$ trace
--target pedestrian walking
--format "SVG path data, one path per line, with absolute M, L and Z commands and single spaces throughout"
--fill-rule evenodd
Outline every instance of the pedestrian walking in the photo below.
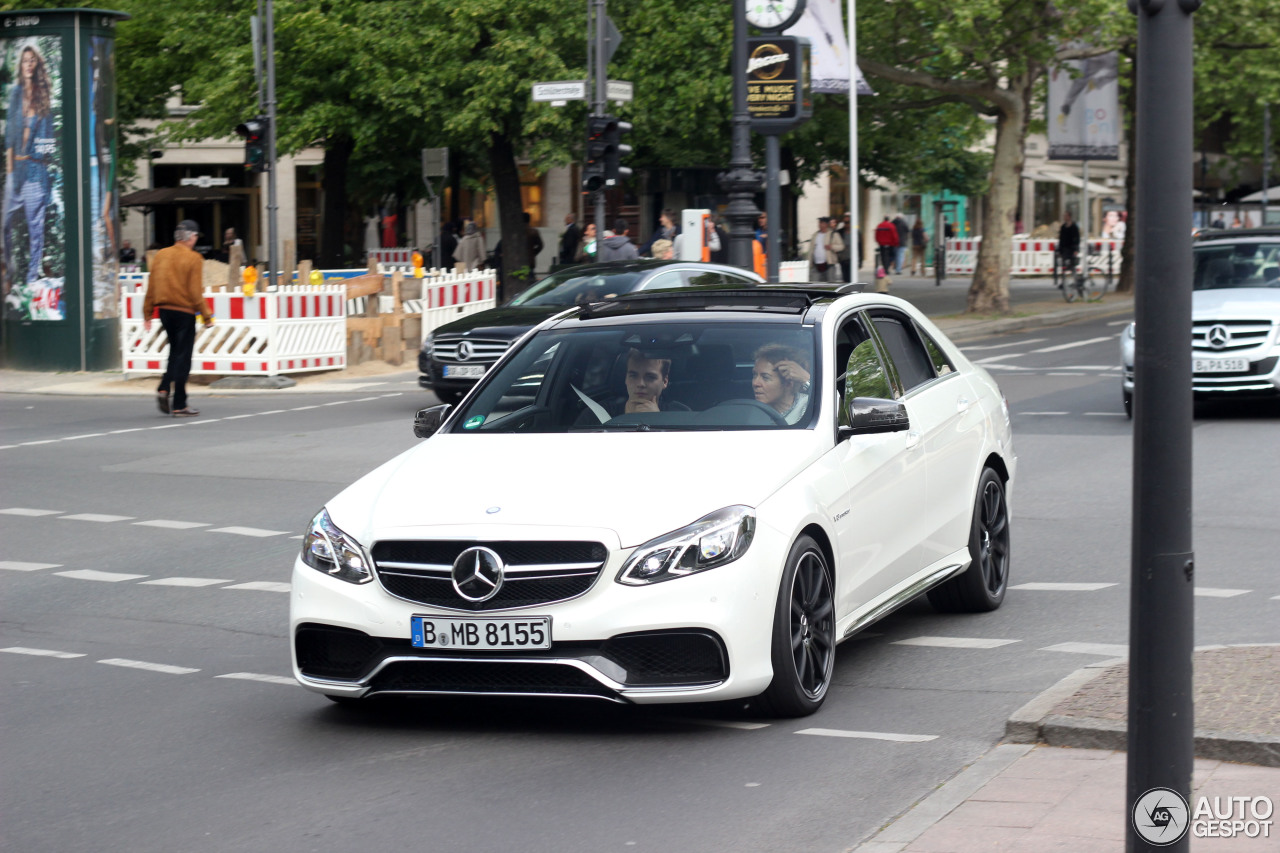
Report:
M 596 226 L 594 222 L 587 222 L 585 226 L 574 256 L 574 263 L 594 263 L 597 259 L 598 246 Z
M 678 214 L 672 209 L 666 208 L 660 213 L 659 226 L 653 233 L 649 242 L 639 249 L 639 255 L 647 257 L 652 256 L 652 245 L 659 240 L 667 240 L 673 243 L 680 230 L 678 223 Z
M 911 225 L 900 212 L 892 221 L 898 233 L 898 242 L 895 248 L 895 269 L 897 274 L 901 274 L 905 258 L 906 250 L 910 243 Z
M 855 241 L 851 238 L 850 213 L 846 212 L 837 224 L 835 229 L 843 244 L 842 249 L 837 252 L 840 274 L 840 282 L 853 282 L 851 257 L 855 249 Z
M 464 235 L 458 243 L 455 254 L 457 270 L 464 272 L 483 268 L 486 261 L 486 253 L 482 237 L 475 222 L 467 222 L 464 228 Z
M 880 224 L 876 227 L 874 235 L 877 246 L 879 271 L 877 273 L 877 278 L 887 277 L 892 269 L 899 241 L 898 229 L 886 215 Z
M 620 218 L 615 221 L 613 236 L 609 236 L 604 239 L 598 253 L 599 260 L 603 262 L 636 259 L 639 255 L 636 247 L 631 241 L 629 235 L 629 226 L 626 220 Z
M 200 233 L 199 225 L 193 220 L 182 220 L 175 231 L 174 244 L 157 252 L 151 265 L 143 308 L 144 328 L 150 331 L 153 312 L 158 309 L 160 322 L 167 336 L 169 353 L 166 370 L 157 389 L 157 405 L 162 413 L 180 417 L 196 416 L 199 412 L 188 405 L 186 386 L 190 371 L 196 331 L 196 317 L 200 316 L 205 326 L 212 322 L 212 316 L 203 298 L 203 258 L 193 250 Z
M 924 275 L 925 271 L 926 246 L 927 236 L 921 219 L 917 219 L 911 230 L 911 246 L 912 252 L 911 271 L 914 275 L 918 268 L 920 277 Z
M 570 212 L 564 218 L 565 229 L 560 237 L 559 250 L 559 264 L 575 264 L 575 257 L 581 240 L 582 232 L 576 221 L 576 213 Z
M 833 266 L 838 270 L 838 253 L 844 249 L 843 241 L 839 234 L 832 229 L 830 217 L 824 216 L 818 218 L 818 230 L 812 237 L 810 243 L 810 260 L 816 273 L 813 280 L 825 282 L 830 280 L 830 271 Z

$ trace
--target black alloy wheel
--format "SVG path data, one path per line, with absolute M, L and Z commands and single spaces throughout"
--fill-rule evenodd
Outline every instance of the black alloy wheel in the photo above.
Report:
M 771 716 L 796 717 L 812 714 L 823 704 L 830 685 L 834 667 L 836 641 L 834 600 L 831 571 L 825 554 L 812 538 L 802 535 L 792 547 L 782 578 L 775 613 L 771 659 L 775 675 L 769 687 L 754 703 L 764 713 Z
M 944 612 L 989 612 L 1001 606 L 1007 588 L 1011 556 L 1010 519 L 1003 481 L 993 469 L 985 468 L 979 482 L 973 512 L 969 544 L 971 564 L 964 572 L 929 591 L 928 596 L 933 607 Z

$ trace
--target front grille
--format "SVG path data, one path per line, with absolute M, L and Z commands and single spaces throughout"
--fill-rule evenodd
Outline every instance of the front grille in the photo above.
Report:
M 1193 322 L 1192 337 L 1192 349 L 1212 354 L 1236 352 L 1253 348 L 1264 344 L 1270 337 L 1272 324 L 1265 320 L 1199 320 Z M 1214 346 L 1211 342 L 1210 331 L 1219 326 L 1225 331 L 1227 339 L 1222 346 Z
M 435 360 L 453 363 L 491 363 L 497 361 L 511 345 L 510 340 L 483 340 L 464 338 L 462 339 L 437 339 L 432 342 L 431 355 Z M 467 359 L 460 359 L 458 349 L 463 340 L 468 341 L 473 349 Z
M 444 540 L 394 540 L 374 544 L 372 555 L 379 580 L 387 591 L 400 598 L 434 607 L 473 612 L 536 606 L 570 599 L 586 593 L 596 581 L 609 554 L 603 544 L 594 542 L 544 541 L 479 542 Z M 476 546 L 489 547 L 501 557 L 505 566 L 503 583 L 496 595 L 483 602 L 472 602 L 459 595 L 452 583 L 452 564 L 465 549 Z
M 626 670 L 625 683 L 632 686 L 667 685 L 686 685 L 719 682 L 728 678 L 727 657 L 719 640 L 712 634 L 700 632 L 662 632 L 616 636 L 603 643 L 602 653 Z
M 369 669 L 380 656 L 383 646 L 382 641 L 360 631 L 334 626 L 305 623 L 299 626 L 295 636 L 295 649 L 298 668 L 306 675 L 321 678 L 355 679 Z
M 613 698 L 613 693 L 587 674 L 572 666 L 561 664 L 502 661 L 494 662 L 474 661 L 423 660 L 419 661 L 396 661 L 383 668 L 371 681 L 371 692 L 393 691 L 457 693 L 490 693 L 593 696 Z

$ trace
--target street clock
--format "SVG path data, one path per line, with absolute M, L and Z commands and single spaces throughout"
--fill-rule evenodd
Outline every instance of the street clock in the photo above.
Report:
M 745 4 L 745 14 L 747 22 L 764 32 L 780 32 L 792 26 L 799 20 L 805 9 L 805 0 L 742 0 Z

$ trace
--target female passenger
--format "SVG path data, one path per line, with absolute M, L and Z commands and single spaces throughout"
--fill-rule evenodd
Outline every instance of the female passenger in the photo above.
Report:
M 755 399 L 777 411 L 789 425 L 798 423 L 806 411 L 809 398 L 810 383 L 809 360 L 799 349 L 781 344 L 768 344 L 755 351 L 752 385 Z

